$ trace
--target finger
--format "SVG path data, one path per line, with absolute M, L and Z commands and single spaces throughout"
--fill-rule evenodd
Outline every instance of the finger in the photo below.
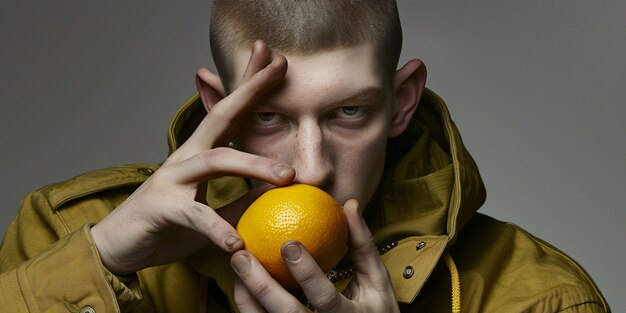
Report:
M 227 205 L 215 210 L 222 218 L 228 222 L 235 228 L 239 220 L 243 214 L 252 203 L 260 196 L 265 192 L 273 187 L 270 185 L 265 184 L 258 187 L 253 188 L 243 196 L 231 203 Z
M 365 221 L 359 213 L 359 204 L 354 198 L 346 202 L 343 207 L 348 221 L 349 229 L 349 243 L 352 253 L 354 263 L 356 267 L 357 274 L 364 274 L 372 282 L 380 285 L 384 284 L 388 284 L 387 270 L 380 257 L 377 249 L 373 240 L 371 232 L 367 226 Z
M 281 253 L 290 272 L 294 278 L 302 288 L 313 308 L 318 312 L 346 312 L 345 308 L 347 299 L 337 291 L 335 287 L 319 267 L 313 258 L 299 242 L 295 241 L 289 241 L 282 245 Z
M 231 258 L 231 265 L 239 277 L 250 293 L 260 305 L 270 312 L 306 312 L 307 310 L 301 303 L 272 278 L 269 274 L 252 254 L 245 250 L 241 250 L 234 253 Z
M 261 40 L 256 40 L 253 44 L 250 58 L 245 71 L 242 78 L 242 82 L 249 80 L 252 76 L 266 66 L 271 62 L 271 54 L 269 49 L 266 43 Z
M 228 222 L 223 219 L 211 208 L 198 202 L 184 198 L 182 199 L 174 197 L 170 197 L 163 207 L 168 208 L 162 211 L 162 217 L 167 224 L 172 224 L 193 230 L 206 237 L 223 250 L 227 252 L 231 252 L 239 250 L 243 248 L 243 241 L 233 227 Z
M 258 179 L 276 185 L 284 185 L 290 183 L 295 176 L 295 171 L 291 166 L 279 163 L 271 159 L 251 154 L 228 148 L 215 148 L 200 153 L 173 166 L 165 167 L 161 168 L 160 176 L 165 176 L 170 181 L 182 184 L 195 184 L 224 176 L 235 176 L 253 178 Z
M 187 158 L 201 151 L 209 149 L 215 146 L 217 142 L 224 141 L 234 130 L 235 123 L 247 109 L 251 107 L 262 95 L 281 82 L 287 70 L 287 61 L 284 56 L 276 56 L 274 60 L 260 71 L 256 73 L 248 80 L 227 97 L 223 99 L 214 106 L 187 141 L 179 150 L 177 154 L 178 159 L 182 159 Z
M 240 279 L 236 279 L 234 287 L 234 299 L 237 306 L 240 312 L 245 313 L 250 313 L 265 312 L 261 305 L 255 300 L 253 296 L 247 288 Z

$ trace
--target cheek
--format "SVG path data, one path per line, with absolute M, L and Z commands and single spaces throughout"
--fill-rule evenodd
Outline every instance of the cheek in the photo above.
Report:
M 366 132 L 360 132 L 358 135 L 351 138 L 347 138 L 336 144 L 338 151 L 343 151 L 340 154 L 344 161 L 351 165 L 352 168 L 368 171 L 370 166 L 371 167 L 383 162 L 384 162 L 385 149 L 387 140 L 385 133 L 382 129 L 370 129 Z
M 386 132 L 387 128 L 383 124 L 376 127 L 370 127 L 356 135 L 349 138 L 343 138 L 340 142 L 336 143 L 337 151 L 337 166 L 336 179 L 337 187 L 341 189 L 340 193 L 344 201 L 352 197 L 356 197 L 363 204 L 368 202 L 376 190 L 380 181 L 384 167 L 386 146 L 387 142 Z
M 382 114 L 370 120 L 366 126 L 358 129 L 338 131 L 337 129 L 321 128 L 323 133 L 322 147 L 323 161 L 327 162 L 332 171 L 331 186 L 329 191 L 341 204 L 351 198 L 356 198 L 361 203 L 367 203 L 375 192 L 381 178 L 384 165 L 387 140 L 388 124 L 386 117 Z M 239 134 L 237 143 L 241 151 L 270 158 L 279 162 L 298 166 L 292 162 L 297 159 L 295 147 L 298 139 L 293 133 L 285 132 L 269 135 L 262 135 L 242 129 Z

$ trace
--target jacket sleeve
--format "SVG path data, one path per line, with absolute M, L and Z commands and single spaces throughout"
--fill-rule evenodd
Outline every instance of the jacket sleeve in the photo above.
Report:
M 128 277 L 117 277 L 105 269 L 101 262 L 90 233 L 90 223 L 76 229 L 69 229 L 56 212 L 49 207 L 48 203 L 41 193 L 36 192 L 28 195 L 23 202 L 16 218 L 11 224 L 4 237 L 0 251 L 0 309 L 12 312 L 80 312 L 83 308 L 90 307 L 96 312 L 113 312 L 128 311 L 141 300 L 141 296 L 136 275 Z

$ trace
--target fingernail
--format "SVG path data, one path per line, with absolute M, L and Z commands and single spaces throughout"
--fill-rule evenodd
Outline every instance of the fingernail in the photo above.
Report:
M 292 170 L 293 170 L 290 166 L 283 164 L 275 164 L 273 167 L 273 172 L 275 176 L 279 178 L 283 178 L 291 174 Z
M 251 269 L 251 265 L 249 257 L 245 254 L 241 254 L 234 256 L 231 260 L 231 265 L 236 272 L 240 275 L 244 275 L 248 273 Z
M 285 247 L 282 252 L 283 256 L 289 261 L 293 262 L 297 261 L 301 258 L 302 252 L 300 245 L 293 243 L 295 244 L 290 244 Z
M 238 237 L 233 235 L 229 235 L 224 242 L 224 243 L 227 247 L 227 248 L 231 249 L 242 240 Z

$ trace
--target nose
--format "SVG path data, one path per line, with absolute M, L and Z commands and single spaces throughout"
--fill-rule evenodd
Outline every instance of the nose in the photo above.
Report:
M 312 121 L 300 124 L 296 133 L 296 144 L 293 148 L 295 157 L 292 165 L 296 172 L 295 182 L 316 186 L 323 189 L 331 182 L 334 169 L 332 163 L 332 146 L 325 140 L 323 132 L 317 122 Z

